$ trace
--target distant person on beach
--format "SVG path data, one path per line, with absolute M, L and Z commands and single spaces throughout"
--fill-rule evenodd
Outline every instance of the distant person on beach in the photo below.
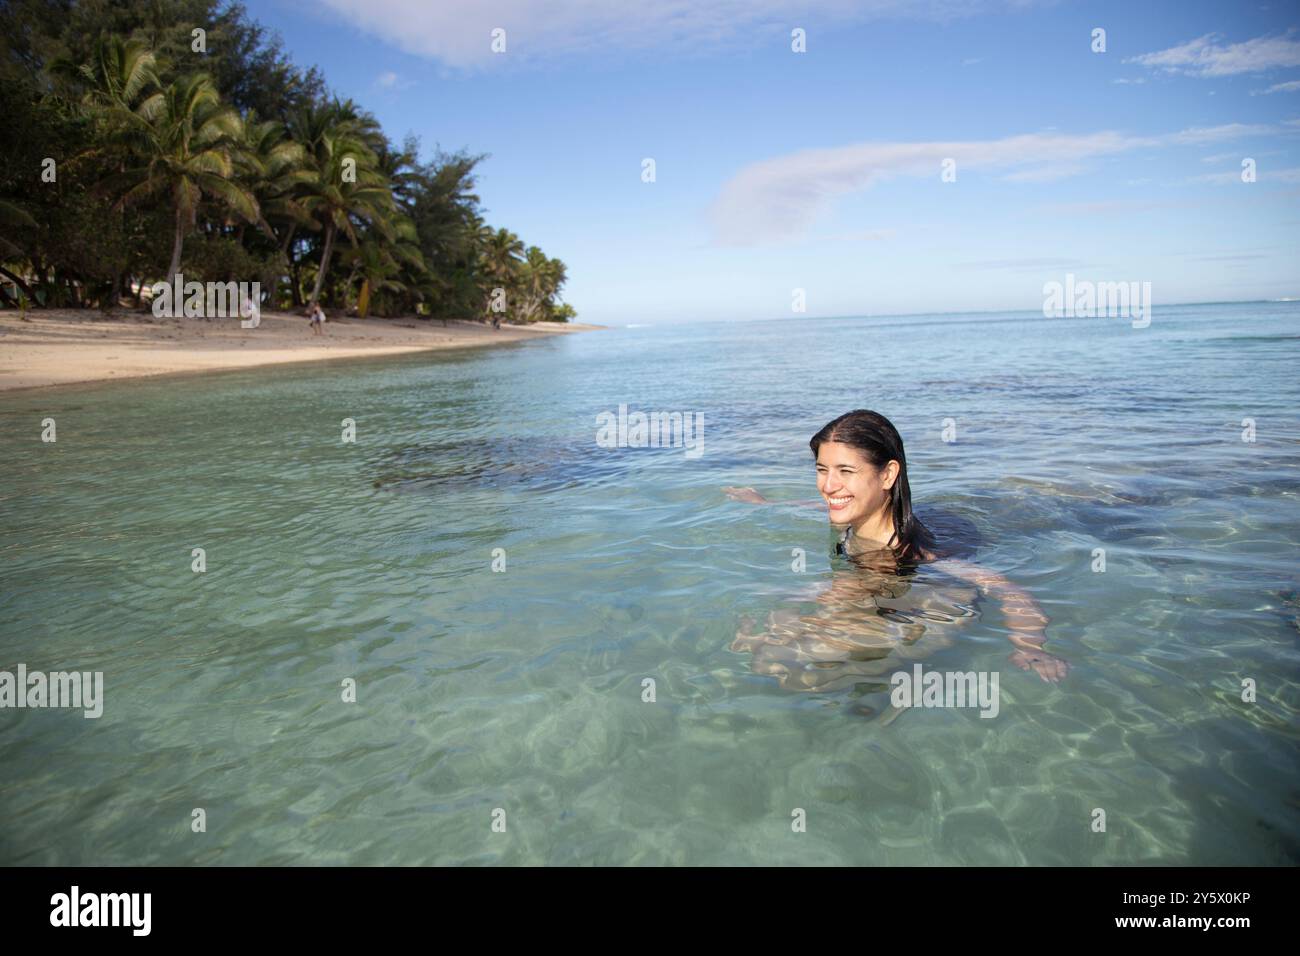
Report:
M 913 513 L 904 447 L 897 429 L 883 416 L 868 410 L 854 410 L 833 420 L 813 436 L 809 443 L 815 458 L 820 500 L 799 503 L 826 506 L 830 523 L 840 529 L 834 552 L 847 558 L 873 580 L 866 582 L 862 574 L 838 577 L 818 601 L 835 606 L 834 619 L 803 620 L 805 643 L 836 644 L 835 638 L 825 636 L 843 625 L 852 625 L 853 596 L 868 598 L 914 571 L 922 563 L 972 585 L 999 603 L 1014 651 L 1009 660 L 1023 670 L 1033 670 L 1045 681 L 1056 683 L 1068 673 L 1068 663 L 1044 651 L 1048 619 L 1028 593 L 999 574 L 958 557 L 960 543 L 940 540 Z M 780 636 L 740 634 L 733 648 L 754 650 L 765 643 L 791 645 L 791 633 L 788 626 Z M 722 489 L 733 500 L 759 504 L 773 504 L 751 487 Z M 832 651 L 831 660 L 862 662 L 861 648 L 851 639 L 839 642 L 839 657 Z M 914 620 L 953 619 L 961 612 L 925 617 L 924 608 L 911 608 Z M 820 659 L 818 653 L 808 654 L 806 645 L 797 656 L 797 660 Z M 884 646 L 879 634 L 867 643 L 877 650 Z M 878 614 L 884 606 L 871 599 L 866 604 Z M 793 662 L 789 651 L 777 654 Z M 857 602 L 857 616 L 860 621 L 862 602 Z
M 311 310 L 309 316 L 309 324 L 313 334 L 319 335 L 323 335 L 323 325 L 326 320 L 325 313 L 318 302 L 312 304 Z

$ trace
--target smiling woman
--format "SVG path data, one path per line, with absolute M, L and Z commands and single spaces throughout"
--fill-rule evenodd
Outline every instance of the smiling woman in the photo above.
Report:
M 827 424 L 809 442 L 817 463 L 818 488 L 828 507 L 831 523 L 847 526 L 836 551 L 850 556 L 870 550 L 891 549 L 900 561 L 913 562 L 934 557 L 934 539 L 928 529 L 913 515 L 903 442 L 895 427 L 883 416 L 868 410 L 853 410 Z
M 819 430 L 809 443 L 816 460 L 817 482 L 822 501 L 827 506 L 830 523 L 843 528 L 836 545 L 836 553 L 871 571 L 907 575 L 923 563 L 975 586 L 1000 605 L 1014 650 L 1009 660 L 1023 670 L 1034 670 L 1044 681 L 1059 682 L 1069 671 L 1068 663 L 1044 651 L 1048 619 L 1028 592 L 995 572 L 957 557 L 957 549 L 937 540 L 913 512 L 904 446 L 898 430 L 880 413 L 859 409 L 841 415 Z M 735 500 L 761 504 L 769 501 L 752 488 L 723 488 Z

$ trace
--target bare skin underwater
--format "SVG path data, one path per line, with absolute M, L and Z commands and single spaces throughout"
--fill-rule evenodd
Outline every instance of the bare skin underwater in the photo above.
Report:
M 888 675 L 953 645 L 963 620 L 974 616 L 977 593 L 999 604 L 1013 650 L 1008 661 L 1054 684 L 1067 675 L 1069 664 L 1043 650 L 1049 621 L 1030 594 L 996 572 L 944 554 L 944 547 L 913 517 L 901 438 L 884 417 L 860 409 L 829 423 L 812 441 L 822 499 L 794 504 L 827 506 L 830 524 L 844 529 L 840 550 L 856 567 L 851 571 L 836 571 L 829 584 L 808 599 L 817 606 L 810 614 L 790 607 L 771 612 L 763 629 L 744 620 L 730 648 L 751 653 L 753 672 L 776 677 L 781 687 L 801 691 L 832 691 L 849 689 L 888 690 Z M 773 504 L 751 487 L 722 489 L 731 499 L 756 504 Z M 917 570 L 914 576 L 899 575 L 903 565 Z

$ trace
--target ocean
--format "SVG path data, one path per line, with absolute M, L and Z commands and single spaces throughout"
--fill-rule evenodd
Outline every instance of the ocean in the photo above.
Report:
M 1120 318 L 1050 318 L 1031 313 L 685 323 L 614 328 L 494 348 L 0 394 L 0 671 L 102 673 L 101 716 L 72 707 L 0 707 L 0 864 L 1294 865 L 1300 861 L 1300 561 L 1300 302 L 1158 307 L 1144 329 Z M 908 578 L 872 577 L 834 556 L 825 511 L 790 503 L 817 496 L 808 438 L 831 418 L 856 407 L 880 411 L 903 433 L 917 511 L 964 529 L 968 559 L 1027 590 L 1050 619 L 1047 649 L 1072 665 L 1058 685 L 1016 668 L 996 600 L 930 567 Z M 997 677 L 998 706 L 892 707 L 891 676 L 923 670 Z M 691 425 L 694 447 L 641 447 L 634 429 L 602 429 L 621 409 Z M 723 486 L 753 486 L 778 505 L 732 502 Z M 871 651 L 844 652 L 837 636 Z

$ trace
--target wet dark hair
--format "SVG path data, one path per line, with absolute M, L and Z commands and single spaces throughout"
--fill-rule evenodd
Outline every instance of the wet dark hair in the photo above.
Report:
M 912 562 L 923 560 L 923 550 L 932 550 L 935 544 L 933 535 L 913 513 L 903 442 L 897 430 L 887 418 L 873 411 L 859 409 L 846 413 L 831 421 L 813 436 L 809 443 L 815 458 L 824 442 L 842 443 L 859 451 L 878 470 L 884 468 L 891 459 L 899 463 L 899 473 L 890 491 L 890 506 L 895 530 L 889 544 L 897 559 Z

